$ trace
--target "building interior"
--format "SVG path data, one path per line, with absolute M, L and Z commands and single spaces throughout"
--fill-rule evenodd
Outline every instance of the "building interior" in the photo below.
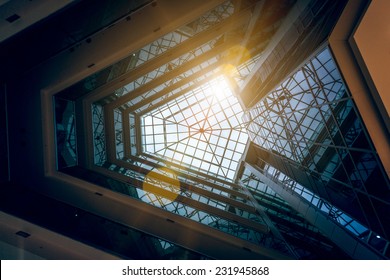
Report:
M 390 2 L 383 0 L 119 0 L 115 1 L 74 0 L 0 0 L 0 259 L 153 259 L 157 260 L 194 259 L 348 260 L 352 259 L 381 260 L 390 258 L 390 95 L 385 92 L 390 85 L 386 72 L 390 57 L 390 36 L 386 11 L 390 11 Z

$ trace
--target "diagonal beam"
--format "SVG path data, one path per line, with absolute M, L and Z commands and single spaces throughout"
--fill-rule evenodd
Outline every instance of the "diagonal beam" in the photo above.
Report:
M 249 199 L 253 204 L 260 216 L 262 217 L 266 224 L 270 229 L 270 230 L 274 235 L 276 237 L 281 240 L 286 248 L 290 253 L 293 256 L 298 259 L 300 257 L 286 241 L 284 237 L 274 223 L 269 217 L 264 208 L 260 205 L 247 187 L 241 182 L 240 183 L 243 191 L 248 195 Z
M 142 150 L 142 145 L 140 122 L 140 116 L 144 115 L 168 102 L 177 98 L 194 89 L 198 87 L 202 84 L 216 77 L 219 73 L 215 73 L 215 74 L 199 82 L 198 82 L 182 91 L 179 92 L 149 107 L 143 111 L 135 115 L 137 122 L 138 122 L 136 134 L 136 140 L 137 150 L 140 154 Z M 140 102 L 141 103 L 130 107 L 123 111 L 123 115 L 128 119 L 130 113 L 134 112 L 139 106 L 143 106 L 151 102 L 157 98 L 166 94 L 198 77 L 204 75 L 203 71 L 194 74 L 190 77 L 186 78 L 171 86 L 164 89 L 160 92 L 155 95 Z M 124 144 L 129 146 L 125 146 L 125 157 L 130 158 L 131 154 L 129 149 L 130 147 L 130 142 L 126 140 L 129 138 L 130 132 L 130 126 L 123 123 Z M 209 67 L 211 71 L 216 65 L 212 65 Z M 218 65 L 223 64 L 218 62 L 217 61 Z M 111 112 L 107 112 L 108 114 Z
M 305 217 L 307 221 L 316 227 L 346 253 L 354 259 L 384 259 L 385 257 L 375 250 L 371 248 L 361 239 L 346 230 L 343 226 L 332 219 L 318 208 L 276 179 L 272 178 L 267 172 L 262 170 L 259 168 L 248 163 L 244 164 L 255 176 L 272 189 L 289 204 L 292 208 Z
M 195 89 L 199 87 L 203 84 L 209 81 L 210 81 L 222 73 L 218 72 L 217 72 L 216 73 L 198 82 L 196 82 L 191 86 L 190 86 L 179 92 L 170 96 L 159 102 L 154 104 L 141 112 L 140 111 L 140 115 L 144 115 L 159 107 Z M 160 93 L 165 95 L 166 94 L 172 91 L 168 87 L 166 91 L 165 89 Z M 183 78 L 183 83 L 191 81 L 194 78 L 192 74 L 192 76 L 185 79 L 185 82 Z M 199 76 L 202 76 L 206 73 L 202 71 L 199 74 Z M 151 98 L 155 100 L 154 96 Z M 211 66 L 215 66 L 217 65 L 213 65 Z
M 160 91 L 153 95 L 144 99 L 141 101 L 125 109 L 125 113 L 126 111 L 128 113 L 133 112 L 142 107 L 163 96 L 168 94 L 173 91 L 187 84 L 192 82 L 197 79 L 203 76 L 207 73 L 217 68 L 224 63 L 221 62 L 223 61 L 218 60 L 217 62 L 210 65 L 205 68 L 201 71 L 195 73 L 188 77 L 184 78 L 181 80 L 171 85 L 166 87 Z M 141 114 L 141 115 L 145 115 L 144 110 Z M 188 88 L 187 88 L 183 91 L 187 91 Z M 207 78 L 203 80 L 209 80 Z
M 214 38 L 215 38 L 246 23 L 250 15 L 250 8 L 242 11 L 206 30 L 200 33 L 180 44 L 174 47 L 160 55 L 144 63 L 132 71 L 124 74 L 106 84 L 95 91 L 91 92 L 88 97 L 90 103 L 105 97 L 109 93 L 111 93 L 115 90 L 143 76 L 164 64 L 165 64 L 177 57 L 187 53 L 196 47 L 206 43 Z
M 308 5 L 310 1 L 306 0 L 298 0 L 291 9 L 289 13 L 283 21 L 282 25 L 278 29 L 276 33 L 273 36 L 267 47 L 264 51 L 263 54 L 256 63 L 249 74 L 245 79 L 244 84 L 240 92 L 246 108 L 250 108 L 259 100 L 261 96 L 254 89 L 256 84 L 262 82 L 262 77 L 261 79 L 260 73 L 263 67 L 264 62 L 270 57 L 274 55 L 274 51 L 277 47 L 281 45 L 282 39 L 289 36 L 287 35 L 293 34 L 291 30 L 294 22 L 301 14 L 302 10 Z M 284 48 L 288 48 L 285 45 Z
M 226 188 L 225 185 L 216 184 L 211 181 L 206 180 L 199 176 L 194 176 L 190 174 L 182 172 L 176 169 L 173 169 L 175 173 L 179 176 L 190 180 L 202 184 L 209 186 L 213 188 L 229 194 L 232 196 L 239 197 L 247 200 L 247 195 L 242 193 L 237 189 L 241 188 L 237 185 L 233 186 L 235 187 Z M 164 168 L 165 166 L 158 164 L 154 162 L 151 162 L 145 159 L 139 159 L 141 158 L 131 156 L 130 159 L 136 161 L 154 168 Z M 116 161 L 115 163 L 120 166 L 131 170 L 138 171 L 141 167 L 129 163 L 125 161 Z M 170 163 L 171 166 L 175 164 Z
M 208 197 L 217 201 L 228 204 L 232 206 L 237 207 L 250 213 L 255 214 L 257 210 L 252 206 L 243 202 L 230 198 L 233 196 L 225 196 L 188 183 L 180 181 L 180 189 L 196 193 L 203 196 Z M 113 163 L 117 165 L 144 175 L 147 175 L 152 170 L 142 167 L 133 165 L 129 163 L 119 160 L 117 160 Z M 177 180 L 160 173 L 158 178 L 167 183 L 175 185 Z
M 244 55 L 244 51 L 247 51 L 249 41 L 250 41 L 251 37 L 256 25 L 257 21 L 258 21 L 263 10 L 264 4 L 266 0 L 262 0 L 258 2 L 257 2 L 250 17 L 250 19 L 247 27 L 245 31 L 245 33 L 241 46 L 245 47 L 240 52 L 234 59 L 235 60 L 231 63 L 234 65 L 238 65 L 242 59 Z
M 221 218 L 234 222 L 247 228 L 249 228 L 263 234 L 269 234 L 269 228 L 265 224 L 256 223 L 248 219 L 223 209 L 218 208 L 214 207 L 202 202 L 197 201 L 174 192 L 164 189 L 152 184 L 148 184 L 148 191 L 154 194 L 168 199 L 172 199 L 172 197 L 176 197 L 175 201 L 196 209 Z M 127 176 L 104 168 L 94 167 L 94 169 L 99 169 L 101 174 L 105 174 L 110 177 L 125 183 L 131 181 L 129 184 L 135 188 L 143 190 L 145 182 L 141 180 L 134 178 L 130 178 Z
M 162 84 L 167 81 L 179 76 L 183 73 L 190 70 L 195 67 L 206 61 L 211 59 L 219 55 L 240 42 L 240 38 L 234 38 L 215 47 L 209 51 L 186 63 L 156 78 L 152 81 L 141 86 L 137 88 L 130 93 L 122 96 L 107 105 L 108 106 L 113 109 L 120 106 L 134 98 L 138 97 L 147 92 Z M 114 87 L 117 88 L 117 85 Z

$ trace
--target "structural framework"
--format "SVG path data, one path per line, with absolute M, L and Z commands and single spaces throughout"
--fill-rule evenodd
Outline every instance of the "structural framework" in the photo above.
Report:
M 86 0 L 70 4 L 43 23 L 0 44 L 3 50 L 10 50 L 18 39 L 28 44 L 37 33 L 48 37 L 55 33 L 49 26 L 64 28 L 67 35 L 33 45 L 48 50 L 28 59 L 25 67 L 20 69 L 11 66 L 11 58 L 5 60 L 3 97 L 6 135 L 4 186 L 1 205 L 4 242 L 14 247 L 21 237 L 26 243 L 25 250 L 45 258 L 219 259 L 388 259 L 390 255 L 390 191 L 388 154 L 389 148 L 389 122 L 386 106 L 374 81 L 367 73 L 357 39 L 366 14 L 377 2 L 353 1 L 280 0 L 136 1 L 102 2 L 89 11 L 93 18 L 82 17 L 91 1 Z M 67 244 L 68 249 L 58 250 L 61 244 Z M 57 251 L 44 250 L 42 244 Z

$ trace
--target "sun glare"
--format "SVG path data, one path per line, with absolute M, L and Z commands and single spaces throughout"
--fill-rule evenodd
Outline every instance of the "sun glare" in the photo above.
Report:
M 142 138 L 144 151 L 159 156 L 163 159 L 200 171 L 233 181 L 240 160 L 244 152 L 248 137 L 245 129 L 240 126 L 242 113 L 242 109 L 225 76 L 222 74 L 192 91 L 152 111 L 141 118 L 142 124 Z
M 213 95 L 219 99 L 220 100 L 222 100 L 232 95 L 232 92 L 227 82 L 223 76 L 221 76 L 215 79 L 210 82 L 210 86 L 206 91 L 208 94 Z

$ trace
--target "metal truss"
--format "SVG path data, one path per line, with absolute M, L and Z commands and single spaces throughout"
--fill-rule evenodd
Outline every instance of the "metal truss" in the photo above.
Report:
M 97 104 L 92 104 L 92 124 L 93 136 L 94 158 L 94 164 L 101 166 L 103 165 L 107 158 L 106 153 L 105 131 L 104 122 L 103 107 Z
M 359 258 L 372 258 L 387 259 L 390 242 L 381 236 L 368 229 L 342 211 L 311 192 L 278 170 L 265 163 L 263 169 L 247 165 L 250 169 L 260 180 L 265 182 L 269 186 L 292 206 L 295 210 L 299 211 L 305 208 L 296 202 L 301 201 L 309 208 L 315 209 L 315 212 L 325 217 L 327 221 L 331 221 L 328 226 L 324 221 L 321 225 L 318 221 L 311 220 L 311 222 L 324 231 L 328 233 L 328 237 L 336 244 L 345 250 L 345 252 L 352 256 L 362 254 Z M 343 229 L 347 234 L 341 239 L 336 235 L 329 232 L 332 223 L 335 226 Z M 364 244 L 366 253 L 359 252 L 357 244 Z M 342 244 L 348 240 L 352 241 L 348 244 Z M 293 197 L 299 197 L 298 200 Z
M 116 157 L 118 159 L 122 159 L 124 156 L 124 152 L 123 133 L 122 112 L 121 110 L 115 109 L 114 112 L 114 119 L 115 137 Z
M 228 1 L 194 21 L 160 38 L 131 54 L 120 62 L 98 73 L 85 82 L 90 93 L 84 102 L 85 114 L 90 114 L 92 133 L 86 136 L 88 145 L 93 146 L 94 165 L 87 167 L 103 176 L 99 179 L 105 187 L 157 208 L 204 225 L 204 231 L 211 228 L 248 242 L 256 248 L 265 248 L 284 256 L 299 257 L 272 221 L 259 203 L 266 194 L 258 190 L 247 193 L 243 186 L 236 183 L 241 161 L 246 152 L 249 138 L 241 119 L 244 112 L 234 92 L 241 87 L 260 57 L 259 47 L 253 47 L 256 53 L 247 50 L 249 56 L 233 63 L 234 71 L 226 71 L 226 65 L 234 54 L 237 43 L 244 39 L 247 46 L 256 45 L 249 36 L 260 16 L 261 6 L 253 13 L 253 7 L 234 12 L 234 5 Z M 278 96 L 267 97 L 264 107 L 271 115 L 265 115 L 264 125 L 273 120 L 273 125 L 288 128 L 281 132 L 284 138 L 271 138 L 274 127 L 266 127 L 268 133 L 260 136 L 269 137 L 264 145 L 274 148 L 278 147 L 300 164 L 313 154 L 312 149 L 322 142 L 306 138 L 321 134 L 323 129 L 314 130 L 308 137 L 303 131 L 292 126 L 280 112 L 292 108 L 292 100 L 297 99 L 299 94 L 286 94 L 288 86 L 279 91 L 286 93 L 284 99 Z M 315 240 L 316 228 L 304 223 L 298 214 L 288 219 L 274 208 L 268 207 L 267 212 L 280 221 L 280 228 L 287 229 L 292 223 L 307 230 L 288 236 L 300 240 Z M 297 123 L 304 122 L 292 112 L 309 115 L 305 108 L 295 108 L 286 115 L 294 117 Z M 353 143 L 360 128 L 356 126 L 344 138 Z M 313 80 L 317 79 L 310 67 L 306 67 L 304 74 Z M 262 120 L 252 118 L 249 127 L 256 128 Z M 314 115 L 312 124 L 304 124 L 308 129 L 321 118 Z M 332 208 L 329 212 L 338 220 L 341 215 Z M 368 157 L 359 169 L 367 168 L 370 163 Z M 249 25 L 251 31 L 244 34 L 240 29 Z M 335 82 L 330 92 L 340 92 Z M 309 150 L 297 145 L 304 140 Z M 323 82 L 317 90 L 329 85 Z M 325 107 L 309 102 L 309 106 Z M 267 200 L 267 204 L 271 204 L 278 199 Z M 327 113 L 321 112 L 318 116 L 324 117 Z M 339 147 L 341 143 L 334 143 L 330 144 Z M 300 133 L 302 138 L 293 138 Z M 319 172 L 317 165 L 312 170 Z M 304 97 L 299 97 L 302 102 L 306 101 Z M 330 106 L 335 102 L 327 100 Z M 163 246 L 171 247 L 162 241 Z M 255 112 L 262 111 L 256 107 Z
M 231 23 L 236 24 L 242 23 L 249 11 L 245 11 L 240 20 L 226 20 L 233 14 L 234 10 L 233 5 L 227 1 L 194 22 L 197 23 L 191 23 L 182 27 L 177 30 L 167 34 L 141 49 L 132 56 L 137 56 L 137 61 L 135 65 L 136 72 L 129 75 L 130 82 L 125 83 L 120 89 L 116 88 L 113 94 L 105 97 L 109 99 L 116 98 L 127 94 L 132 91 L 169 71 L 171 71 L 184 63 L 194 59 L 213 48 L 221 39 L 221 35 L 216 35 L 216 30 L 232 28 Z M 183 78 L 178 75 L 175 80 Z M 175 82 L 169 80 L 168 84 Z M 143 69 L 148 69 L 145 73 Z M 154 63 L 158 60 L 158 64 Z M 187 34 L 190 29 L 190 34 Z M 126 103 L 121 101 L 121 104 Z M 193 46 L 197 44 L 195 48 Z
M 211 199 L 212 195 L 205 197 L 200 196 L 194 188 L 194 186 L 189 186 L 186 190 L 186 186 L 181 184 L 179 190 L 170 184 L 167 176 L 160 174 L 160 176 L 153 176 L 132 170 L 127 170 L 113 164 L 105 165 L 108 169 L 116 172 L 116 174 L 124 174 L 122 175 L 114 175 L 122 181 L 127 182 L 128 187 L 132 187 L 136 189 L 137 195 L 136 197 L 142 201 L 170 212 L 181 216 L 186 217 L 201 223 L 218 229 L 237 237 L 241 238 L 259 245 L 266 245 L 270 242 L 266 236 L 268 232 L 267 228 L 259 218 L 261 218 L 255 215 L 251 218 L 251 214 L 243 210 L 233 212 L 228 211 L 229 207 L 221 202 Z M 253 208 L 246 206 L 242 203 L 241 207 L 248 208 L 253 213 L 255 213 Z M 235 203 L 231 199 L 229 203 Z M 234 204 L 230 206 L 238 208 Z M 190 194 L 191 198 L 187 198 Z M 263 239 L 263 243 L 259 242 Z
M 57 146 L 57 162 L 58 168 L 62 168 L 77 165 L 78 157 L 77 150 L 77 146 L 75 126 L 75 113 L 74 102 L 62 98 L 56 97 L 54 103 L 55 101 L 55 114 L 56 126 L 55 126 Z
M 384 204 L 389 210 L 390 202 L 375 193 L 382 193 L 390 183 L 356 109 L 354 103 L 343 82 L 328 48 L 325 48 L 312 58 L 295 73 L 284 81 L 278 88 L 268 94 L 252 109 L 245 116 L 248 132 L 252 141 L 265 149 L 270 151 L 280 159 L 281 164 L 293 166 L 305 172 L 310 176 L 316 178 L 317 182 L 306 186 L 315 192 L 323 185 L 325 192 L 331 192 L 340 197 L 347 195 L 348 199 L 358 201 L 359 221 L 367 226 L 371 225 L 369 220 L 375 218 L 379 224 L 374 230 L 385 236 L 389 230 L 383 210 Z M 345 207 L 344 211 L 350 211 L 357 213 Z
M 248 137 L 240 124 L 240 117 L 243 112 L 236 98 L 231 94 L 226 81 L 219 77 L 191 92 L 164 105 L 141 118 L 141 128 L 143 148 L 144 152 L 156 154 L 167 160 L 176 162 L 181 165 L 227 179 L 233 180 L 240 160 L 245 149 Z
M 271 188 L 260 180 L 247 168 L 245 168 L 240 180 L 241 183 L 250 191 L 257 202 L 263 208 L 265 212 L 271 219 L 285 239 L 294 238 L 294 242 L 290 242 L 289 245 L 300 258 L 316 258 L 321 257 L 321 254 L 331 254 L 332 250 L 336 250 L 336 255 L 339 253 L 332 242 L 319 231 L 319 229 L 309 223 L 301 214 L 297 212 Z M 319 256 L 315 256 L 318 252 Z

